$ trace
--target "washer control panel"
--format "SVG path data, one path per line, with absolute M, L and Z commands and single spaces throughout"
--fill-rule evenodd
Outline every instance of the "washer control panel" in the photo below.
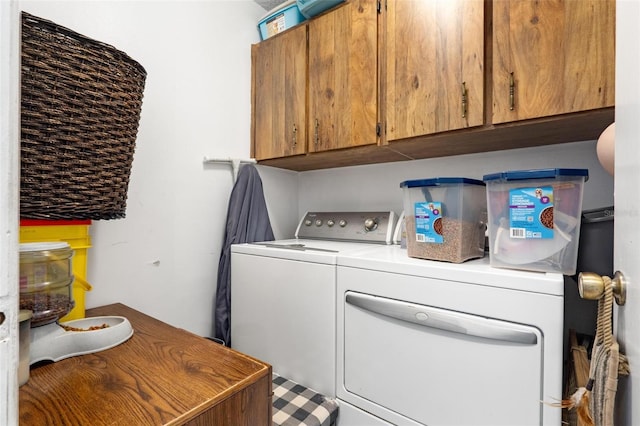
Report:
M 307 212 L 302 218 L 296 231 L 296 238 L 365 242 L 388 244 L 392 243 L 394 229 L 397 221 L 397 216 L 391 211 L 383 212 Z

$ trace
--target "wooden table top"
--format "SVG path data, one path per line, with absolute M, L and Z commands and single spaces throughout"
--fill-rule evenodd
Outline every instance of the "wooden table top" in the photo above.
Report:
M 181 329 L 176 328 L 121 304 L 114 304 L 88 310 L 85 316 L 124 316 L 129 320 L 134 330 L 133 336 L 125 342 L 113 348 L 92 354 L 73 357 L 56 362 L 32 367 L 29 381 L 19 389 L 19 411 L 21 425 L 131 425 L 181 424 L 197 416 L 267 374 L 271 374 L 271 366 L 253 358 Z

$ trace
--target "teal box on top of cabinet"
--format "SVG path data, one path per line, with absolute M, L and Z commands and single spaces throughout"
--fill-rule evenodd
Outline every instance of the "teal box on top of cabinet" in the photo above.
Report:
M 306 19 L 301 13 L 295 0 L 289 0 L 268 12 L 259 22 L 258 26 L 262 40 L 265 40 L 270 37 L 286 30 L 306 20 Z
M 297 4 L 300 11 L 306 18 L 310 18 L 319 14 L 343 2 L 345 0 L 297 0 Z

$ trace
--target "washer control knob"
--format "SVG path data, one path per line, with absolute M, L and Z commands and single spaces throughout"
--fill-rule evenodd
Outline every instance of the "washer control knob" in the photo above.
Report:
M 309 219 L 305 219 L 304 224 L 306 226 L 311 226 L 313 222 Z
M 333 219 L 329 219 L 328 221 L 327 219 L 327 224 L 329 227 L 333 227 L 335 225 L 335 221 Z
M 345 219 L 341 219 L 339 222 L 339 226 L 343 228 L 347 225 L 347 221 Z
M 323 223 L 321 219 L 316 219 L 315 221 L 315 225 L 318 227 L 322 226 Z
M 378 225 L 377 219 L 367 218 L 364 223 L 364 225 L 365 231 L 370 232 L 376 229 Z

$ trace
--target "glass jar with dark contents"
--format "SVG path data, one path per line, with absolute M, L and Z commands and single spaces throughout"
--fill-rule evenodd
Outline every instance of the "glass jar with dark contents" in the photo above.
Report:
M 62 242 L 46 243 L 30 243 L 20 244 L 20 309 L 25 309 L 34 312 L 30 326 L 34 327 L 55 322 L 73 309 L 74 303 L 72 292 L 72 285 L 74 278 L 72 271 L 72 262 L 73 252 L 68 243 Z

